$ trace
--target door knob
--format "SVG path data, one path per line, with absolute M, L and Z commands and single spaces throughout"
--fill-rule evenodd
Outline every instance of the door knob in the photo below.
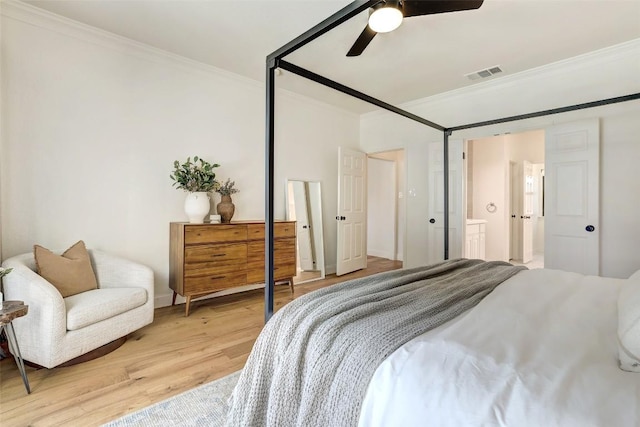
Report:
M 595 229 L 596 228 L 592 225 L 587 225 L 589 226 L 585 226 L 587 227 L 585 228 L 587 232 L 593 232 Z
M 302 225 L 304 226 L 301 228 L 306 229 L 309 227 L 307 225 Z
M 433 218 L 432 218 L 428 221 L 432 224 L 433 224 L 437 221 Z

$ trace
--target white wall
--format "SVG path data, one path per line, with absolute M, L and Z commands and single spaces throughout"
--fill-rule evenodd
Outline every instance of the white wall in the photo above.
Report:
M 367 254 L 388 259 L 395 259 L 396 253 L 396 239 L 392 238 L 396 235 L 396 170 L 394 161 L 369 157 L 367 164 L 367 188 L 368 192 L 367 203 Z
M 31 7 L 2 4 L 2 122 L 0 194 L 3 258 L 32 250 L 33 244 L 62 249 L 83 238 L 89 247 L 105 250 L 146 264 L 155 271 L 157 304 L 169 303 L 168 272 L 169 222 L 186 220 L 183 210 L 185 193 L 174 189 L 169 178 L 173 161 L 196 155 L 221 164 L 218 177 L 234 179 L 240 192 L 233 197 L 236 209 L 235 219 L 264 219 L 264 85 L 42 12 L 33 13 Z M 359 117 L 300 96 L 279 91 L 276 102 L 276 217 L 285 218 L 284 179 L 290 178 L 322 181 L 325 218 L 326 263 L 335 265 L 335 214 L 337 178 L 337 146 L 358 147 Z
M 389 160 L 394 162 L 396 172 L 395 176 L 396 186 L 396 194 L 394 195 L 396 207 L 396 239 L 395 260 L 403 261 L 406 230 L 406 168 L 405 164 L 406 162 L 404 150 L 387 151 L 369 154 L 370 157 Z
M 640 92 L 640 39 L 621 45 L 537 69 L 471 86 L 467 88 L 406 104 L 405 109 L 442 125 L 448 127 L 603 99 Z M 507 132 L 513 133 L 544 128 L 553 124 L 591 117 L 600 117 L 602 129 L 601 218 L 602 235 L 601 248 L 601 271 L 604 276 L 626 277 L 632 271 L 640 268 L 640 260 L 637 255 L 638 225 L 629 218 L 640 210 L 640 203 L 637 199 L 627 200 L 626 196 L 637 190 L 640 179 L 640 168 L 634 166 L 620 167 L 640 157 L 640 144 L 630 142 L 637 141 L 637 118 L 640 113 L 640 101 L 626 103 L 455 132 L 453 138 L 477 139 Z M 426 201 L 420 197 L 426 192 L 426 150 L 422 149 L 427 141 L 442 141 L 441 133 L 388 112 L 374 112 L 361 117 L 361 146 L 364 151 L 371 152 L 400 148 L 406 148 L 407 164 L 407 188 L 415 191 L 416 197 L 407 198 L 407 250 L 415 253 L 405 253 L 405 259 L 419 260 L 425 258 L 426 220 Z M 620 204 L 627 208 L 622 214 Z

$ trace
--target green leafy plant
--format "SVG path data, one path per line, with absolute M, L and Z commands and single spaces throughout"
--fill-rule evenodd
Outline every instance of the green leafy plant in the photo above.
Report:
M 187 158 L 186 162 L 180 164 L 178 160 L 174 161 L 174 170 L 170 177 L 173 181 L 173 185 L 180 189 L 190 192 L 209 192 L 215 190 L 219 187 L 219 183 L 215 180 L 216 175 L 214 169 L 220 166 L 219 164 L 212 164 L 195 155 L 191 162 L 191 156 Z
M 12 270 L 12 268 L 6 268 L 0 267 L 0 278 L 1 278 L 9 274 Z
M 232 181 L 228 178 L 223 185 L 221 183 L 215 191 L 223 196 L 229 196 L 233 194 L 237 193 L 240 191 L 236 188 L 234 188 L 235 184 L 235 181 Z

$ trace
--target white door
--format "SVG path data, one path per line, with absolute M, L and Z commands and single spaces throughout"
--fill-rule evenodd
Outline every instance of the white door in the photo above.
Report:
M 367 267 L 366 249 L 367 245 L 366 238 L 367 231 L 366 222 L 367 218 L 366 207 L 366 157 L 364 153 L 339 147 L 338 185 L 337 222 L 337 253 L 336 274 L 341 275 Z
M 428 170 L 428 229 L 427 242 L 429 263 L 437 262 L 444 259 L 444 154 L 442 142 L 429 143 L 427 164 Z M 464 236 L 463 219 L 467 216 L 463 214 L 463 140 L 449 140 L 449 259 L 462 257 L 463 240 Z
M 552 268 L 592 275 L 599 275 L 599 119 L 562 124 L 546 129 L 545 137 L 545 268 Z
M 533 257 L 533 221 L 532 223 L 534 196 L 534 186 L 533 167 L 531 163 L 527 161 L 523 161 L 521 170 L 522 172 L 520 182 L 520 191 L 522 191 L 521 203 L 522 243 L 522 263 L 527 263 L 531 261 Z
M 522 216 L 521 210 L 520 193 L 520 178 L 519 165 L 515 162 L 511 161 L 510 164 L 509 186 L 510 204 L 510 224 L 509 228 L 510 232 L 510 244 L 509 259 L 516 260 L 520 260 L 522 256 L 521 252 L 522 248 L 521 241 L 522 236 L 521 229 L 521 223 L 520 216 Z
M 311 232 L 308 208 L 308 193 L 306 187 L 307 183 L 302 181 L 289 181 L 293 195 L 295 214 L 297 239 L 299 262 L 299 268 L 304 271 L 310 271 L 315 269 L 314 262 L 313 251 L 311 241 Z

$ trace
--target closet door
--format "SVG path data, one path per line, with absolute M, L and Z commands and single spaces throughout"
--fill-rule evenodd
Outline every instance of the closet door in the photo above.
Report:
M 428 263 L 439 262 L 444 259 L 444 154 L 442 142 L 429 143 L 427 164 L 428 168 L 428 235 L 426 244 L 428 248 Z M 463 237 L 463 197 L 463 140 L 449 140 L 449 259 L 462 257 Z
M 599 119 L 568 123 L 546 129 L 545 138 L 545 268 L 552 268 L 592 275 L 599 275 Z

